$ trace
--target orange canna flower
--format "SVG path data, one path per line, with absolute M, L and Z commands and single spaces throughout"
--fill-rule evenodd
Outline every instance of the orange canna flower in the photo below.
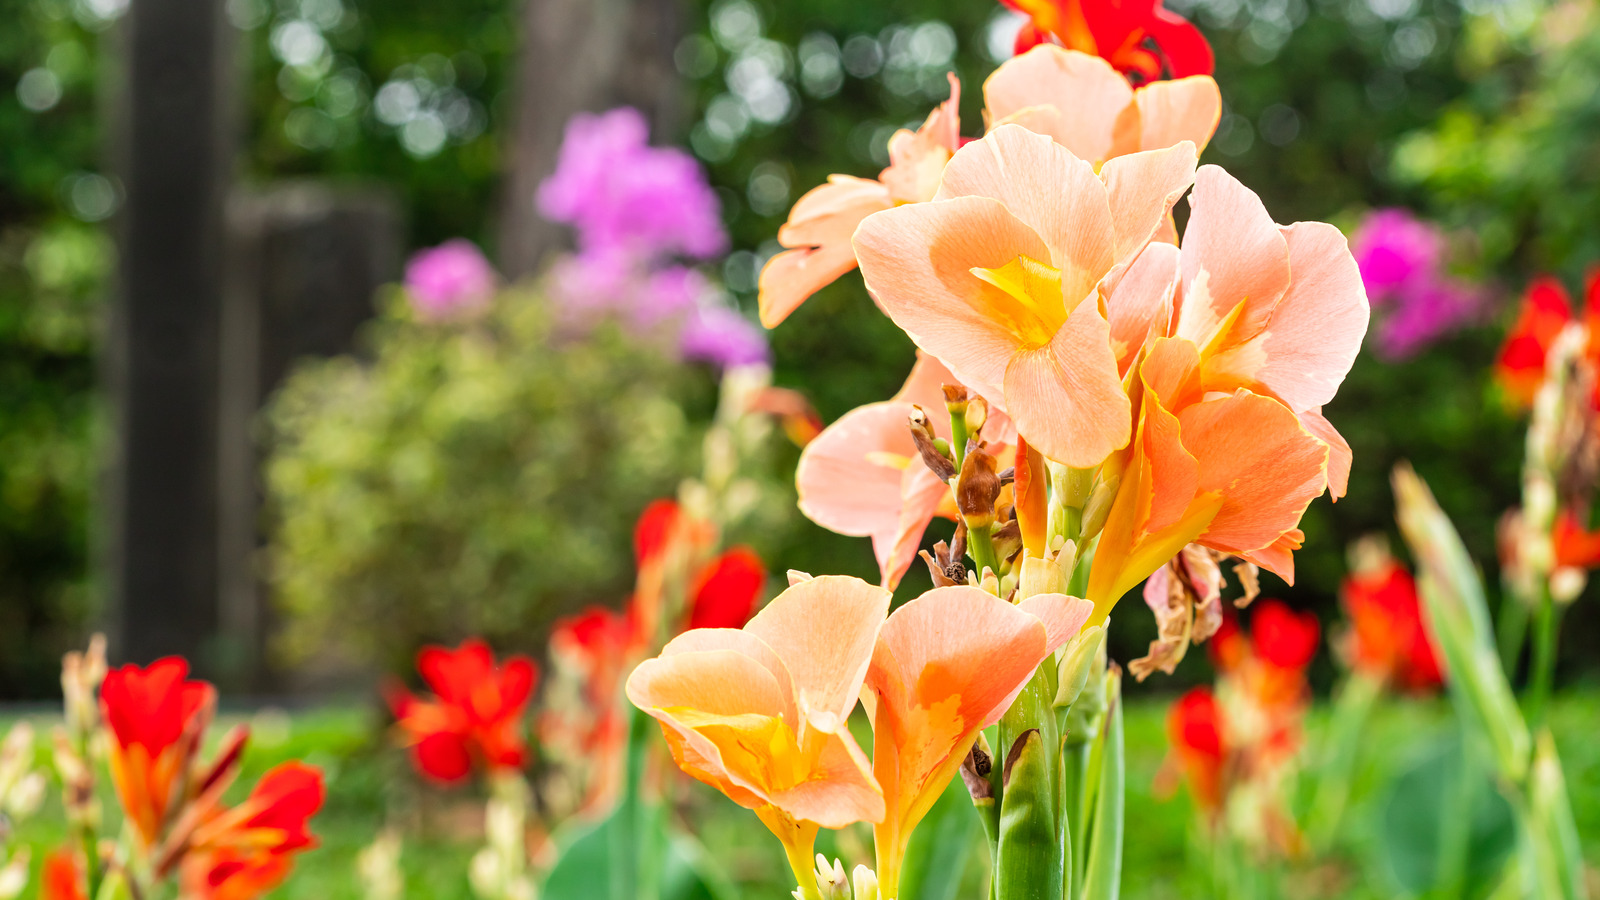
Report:
M 1101 280 L 1127 267 L 1163 225 L 1172 205 L 1194 178 L 1195 147 L 1192 143 L 1110 159 L 1099 171 L 1047 137 L 1007 123 L 959 150 L 947 167 L 935 200 L 872 214 L 858 228 L 854 242 L 866 284 L 881 307 L 923 350 L 939 358 L 962 383 L 1008 413 L 1021 434 L 1048 459 L 1087 469 L 1128 444 L 1131 432 L 1129 399 L 1122 386 L 1111 326 L 1098 301 Z
M 890 163 L 876 181 L 837 174 L 799 198 L 777 238 L 786 249 L 769 260 L 759 278 L 759 310 L 762 323 L 769 328 L 776 327 L 810 296 L 857 266 L 850 235 L 867 215 L 903 203 L 931 200 L 946 162 L 960 145 L 959 122 L 960 83 L 953 74 L 949 74 L 950 98 L 932 111 L 923 125 L 915 133 L 902 128 L 889 140 Z
M 1206 39 L 1192 23 L 1163 8 L 1161 0 L 1001 0 L 1007 6 L 1031 17 L 1019 31 L 1013 49 L 1019 55 L 1038 45 L 1058 41 L 1067 48 L 1100 57 L 1133 80 L 1143 82 L 1211 73 L 1214 65 L 1213 54 Z
M 878 857 L 877 875 L 884 897 L 897 897 L 899 869 L 911 832 L 927 813 L 968 755 L 980 730 L 998 721 L 1043 660 L 1079 631 L 1093 608 L 1089 602 L 1059 594 L 1039 594 L 1014 605 L 972 586 L 935 588 L 896 610 L 883 626 L 867 677 L 874 732 L 874 774 L 883 791 L 887 814 L 874 831 Z
M 41 900 L 88 900 L 86 889 L 83 885 L 83 876 L 76 857 L 71 849 L 63 847 L 52 851 L 45 857 L 42 868 L 40 894 Z
M 935 516 L 956 517 L 950 488 L 921 461 L 907 424 L 914 405 L 924 408 L 938 437 L 952 439 L 941 385 L 958 381 L 936 358 L 921 352 L 904 386 L 891 400 L 867 405 L 850 412 L 828 427 L 802 452 L 796 474 L 800 510 L 815 523 L 843 535 L 871 536 L 883 586 L 893 591 L 914 560 L 924 532 Z M 994 411 L 983 428 L 990 452 L 998 455 L 1016 439 L 1008 418 Z
M 1108 462 L 1105 476 L 1122 479 L 1092 566 L 1089 591 L 1098 622 L 1122 596 L 1190 541 L 1246 559 L 1293 582 L 1293 552 L 1304 538 L 1297 523 L 1310 502 L 1327 489 L 1336 499 L 1346 491 L 1351 455 L 1348 445 L 1321 413 L 1322 405 L 1331 400 L 1359 350 L 1368 320 L 1368 308 L 1358 269 L 1338 229 L 1320 222 L 1277 226 L 1255 195 L 1218 167 L 1199 169 L 1182 249 L 1153 243 L 1112 287 L 1107 303 L 1114 330 L 1126 335 L 1118 359 L 1138 363 L 1138 379 L 1129 379 L 1138 419 L 1131 447 Z
M 267 771 L 245 801 L 232 809 L 215 813 L 195 829 L 180 869 L 185 896 L 203 900 L 254 900 L 280 884 L 291 870 L 293 855 L 317 846 L 317 839 L 308 831 L 308 822 L 324 803 L 325 790 L 320 770 L 302 763 L 289 762 Z
M 189 665 L 182 657 L 166 657 L 145 668 L 130 664 L 108 672 L 100 688 L 101 713 L 111 732 L 110 769 L 122 809 L 146 849 L 155 845 L 173 809 L 180 780 L 198 751 L 200 740 L 215 710 L 216 690 L 207 682 L 187 680 Z
M 469 777 L 476 763 L 495 769 L 520 769 L 526 761 L 526 747 L 521 730 L 523 714 L 538 679 L 538 670 L 530 659 L 516 655 L 498 665 L 487 643 L 477 639 L 465 641 L 458 649 L 427 647 L 418 654 L 418 670 L 437 698 L 423 701 L 402 690 L 391 691 L 389 699 L 417 769 L 429 778 L 449 784 Z
M 1213 78 L 1200 74 L 1174 81 L 1159 81 L 1134 88 L 1104 58 L 1044 43 L 1002 64 L 986 81 L 983 89 L 987 115 L 993 127 L 1012 122 L 1054 139 L 1079 158 L 1096 164 L 1130 153 L 1168 148 L 1187 139 L 1202 151 L 1216 130 L 1221 114 L 1221 95 Z
M 674 759 L 682 770 L 754 811 L 783 843 L 798 878 L 812 877 L 812 846 L 819 827 L 839 828 L 857 821 L 880 821 L 884 814 L 884 799 L 866 758 L 845 726 L 857 701 L 890 600 L 888 592 L 851 577 L 823 576 L 790 586 L 741 629 L 690 630 L 667 644 L 660 656 L 642 663 L 627 680 L 626 694 L 637 707 L 659 721 Z

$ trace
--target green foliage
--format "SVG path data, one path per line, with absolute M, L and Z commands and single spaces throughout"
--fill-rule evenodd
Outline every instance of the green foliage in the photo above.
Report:
M 284 649 L 297 661 L 329 647 L 401 670 L 419 643 L 480 635 L 507 646 L 536 650 L 550 617 L 623 596 L 634 576 L 628 538 L 634 519 L 649 499 L 673 494 L 680 479 L 695 469 L 698 427 L 689 411 L 706 405 L 707 381 L 638 338 L 605 326 L 582 340 L 560 334 L 549 307 L 533 292 L 504 293 L 482 320 L 460 324 L 418 322 L 397 292 L 366 335 L 371 360 L 344 357 L 302 365 L 270 407 L 273 452 L 267 471 L 274 520 L 270 576 L 287 616 Z
M 53 0 L 0 0 L 0 175 L 0 699 L 53 692 L 60 655 L 73 641 L 91 612 L 88 578 L 90 499 L 96 468 L 96 360 L 101 296 L 114 259 L 109 239 L 97 223 L 113 211 L 118 186 L 93 172 L 101 153 L 101 128 L 96 116 L 96 31 L 108 23 L 94 13 L 112 6 Z

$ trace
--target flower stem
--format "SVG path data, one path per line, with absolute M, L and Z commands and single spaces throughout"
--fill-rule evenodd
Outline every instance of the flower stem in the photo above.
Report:
M 1557 653 L 1561 613 L 1547 589 L 1542 591 L 1535 614 L 1530 680 L 1525 704 L 1525 711 L 1530 729 L 1537 730 L 1542 723 L 1547 702 L 1552 689 Z

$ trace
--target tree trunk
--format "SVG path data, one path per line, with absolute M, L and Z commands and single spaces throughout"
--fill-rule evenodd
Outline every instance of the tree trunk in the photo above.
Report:
M 540 219 L 534 202 L 539 183 L 554 170 L 565 124 L 576 113 L 629 105 L 640 109 L 650 121 L 655 140 L 674 133 L 681 119 L 682 100 L 673 55 L 684 28 L 683 0 L 523 0 L 521 54 L 516 81 L 497 249 L 501 269 L 508 277 L 518 278 L 537 271 L 545 255 L 563 245 L 563 229 Z

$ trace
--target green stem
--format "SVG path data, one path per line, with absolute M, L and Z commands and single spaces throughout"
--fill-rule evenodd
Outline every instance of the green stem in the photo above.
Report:
M 969 437 L 964 415 L 951 414 L 950 418 L 952 437 L 950 443 L 956 469 L 959 472 L 963 466 L 966 448 Z
M 1437 858 L 1436 889 L 1433 895 L 1441 899 L 1462 897 L 1467 885 L 1466 872 L 1469 857 L 1470 829 L 1476 793 L 1479 787 L 1472 755 L 1472 736 L 1463 729 L 1459 754 L 1456 759 L 1457 770 L 1455 790 L 1447 797 L 1439 821 L 1439 854 Z
M 1381 677 L 1358 670 L 1353 670 L 1341 689 L 1335 702 L 1323 759 L 1323 764 L 1307 829 L 1311 847 L 1324 852 L 1334 839 L 1349 796 L 1363 731 L 1385 683 Z
M 997 578 L 1000 574 L 1000 568 L 991 538 L 992 526 L 974 527 L 969 524 L 967 535 L 968 551 L 972 558 L 981 582 L 982 571 L 987 568 L 995 573 Z
M 1541 593 L 1535 616 L 1530 679 L 1525 707 L 1525 712 L 1530 730 L 1537 731 L 1543 722 L 1544 714 L 1552 688 L 1557 656 L 1559 628 L 1561 612 L 1554 603 L 1549 591 L 1545 589 Z
M 1529 621 L 1529 607 L 1521 598 L 1508 592 L 1501 606 L 1501 613 L 1497 631 L 1498 647 L 1502 667 L 1508 678 L 1515 678 L 1523 647 L 1526 641 Z

